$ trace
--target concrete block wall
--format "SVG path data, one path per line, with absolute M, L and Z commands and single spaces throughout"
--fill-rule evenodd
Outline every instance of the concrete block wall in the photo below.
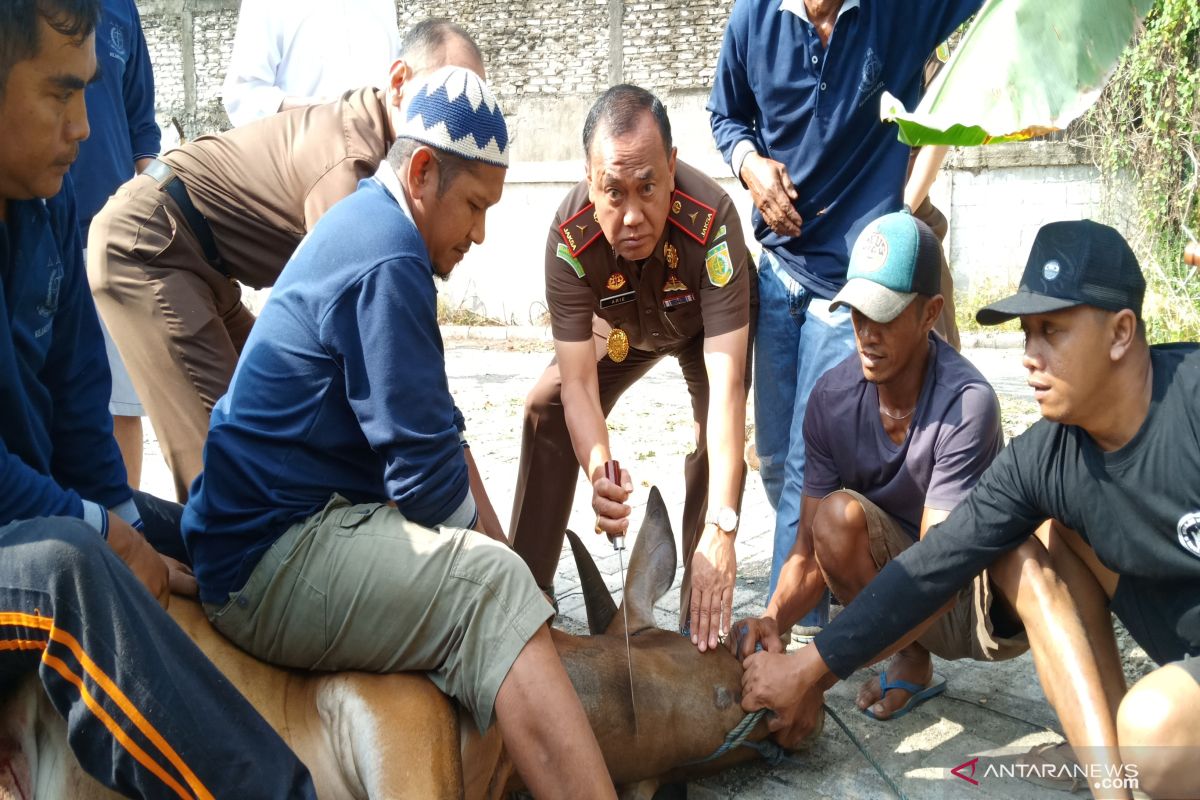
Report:
M 750 197 L 728 171 L 712 143 L 705 105 L 731 3 L 727 0 L 584 0 L 572 3 L 531 0 L 415 0 L 397 5 L 400 30 L 425 17 L 442 16 L 457 20 L 473 33 L 485 55 L 489 79 L 511 123 L 513 164 L 502 202 L 489 213 L 487 242 L 471 251 L 442 290 L 447 303 L 507 322 L 526 324 L 538 318 L 543 301 L 543 256 L 548 226 L 562 197 L 583 174 L 580 133 L 586 112 L 597 95 L 613 82 L 634 82 L 658 93 L 668 107 L 680 157 L 719 179 L 743 212 L 743 224 L 749 232 Z M 1000 292 L 1016 284 L 1035 230 L 1047 221 L 1100 215 L 1109 207 L 1096 169 L 1065 142 L 991 146 L 953 152 L 931 194 L 950 219 L 949 255 L 961 297 Z M 219 96 L 235 32 L 239 0 L 138 0 L 155 70 L 160 123 L 175 118 L 188 138 L 229 127 Z

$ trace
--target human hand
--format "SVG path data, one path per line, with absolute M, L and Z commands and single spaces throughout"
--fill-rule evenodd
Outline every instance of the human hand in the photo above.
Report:
M 602 465 L 594 471 L 592 478 L 593 489 L 592 508 L 596 515 L 596 532 L 610 536 L 625 535 L 628 529 L 631 507 L 625 503 L 632 492 L 633 485 L 629 472 L 624 469 L 620 469 L 620 483 L 615 482 L 605 475 L 604 467 Z
M 160 554 L 160 557 L 168 569 L 170 593 L 194 599 L 198 598 L 198 584 L 190 567 L 168 556 Z
M 756 652 L 760 643 L 763 650 L 772 653 L 782 653 L 787 652 L 778 633 L 778 624 L 775 618 L 767 615 L 757 618 L 746 618 L 733 625 L 734 636 L 730 638 L 729 647 L 732 653 L 741 660 Z
M 727 636 L 732 619 L 732 604 L 736 570 L 736 558 L 733 535 L 710 523 L 705 525 L 691 562 L 690 577 L 690 628 L 692 641 L 701 652 L 716 648 L 721 640 Z
M 745 669 L 742 680 L 742 708 L 748 712 L 768 708 L 776 715 L 768 721 L 768 727 L 778 743 L 787 749 L 796 749 L 809 741 L 823 721 L 822 705 L 824 692 L 817 683 L 805 681 L 802 672 L 797 668 L 801 660 L 800 654 L 790 655 L 777 653 L 760 652 L 749 655 L 743 662 Z
M 768 226 L 776 233 L 783 236 L 800 236 L 802 219 L 793 204 L 798 194 L 783 164 L 755 153 L 746 156 L 742 164 L 740 176 L 750 192 L 755 205 L 759 210 Z
M 171 589 L 171 579 L 168 566 L 160 556 L 146 540 L 144 536 L 117 515 L 110 511 L 109 515 L 108 543 L 113 552 L 125 563 L 137 578 L 150 592 L 164 609 L 168 606 Z

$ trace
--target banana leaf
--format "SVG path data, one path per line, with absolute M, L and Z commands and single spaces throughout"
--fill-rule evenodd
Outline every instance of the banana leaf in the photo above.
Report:
M 951 59 L 931 85 L 917 108 L 909 113 L 895 97 L 885 92 L 881 102 L 881 118 L 898 123 L 900 140 L 910 145 L 950 145 L 965 146 L 1024 140 L 1063 129 L 1095 102 L 1153 0 L 989 0 L 977 15 Z

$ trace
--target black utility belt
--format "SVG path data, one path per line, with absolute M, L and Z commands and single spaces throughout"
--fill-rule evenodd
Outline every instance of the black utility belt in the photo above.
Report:
M 142 172 L 157 181 L 159 189 L 166 192 L 175 202 L 200 245 L 208 263 L 227 277 L 232 277 L 225 267 L 215 244 L 215 240 L 210 226 L 206 218 L 197 209 L 191 199 L 183 182 L 169 165 L 156 158 Z

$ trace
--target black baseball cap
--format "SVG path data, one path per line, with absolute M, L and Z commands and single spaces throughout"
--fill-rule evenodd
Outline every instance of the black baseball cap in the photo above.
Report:
M 1110 311 L 1131 309 L 1140 320 L 1145 287 L 1145 281 L 1136 258 L 1125 239 L 1114 228 L 1089 220 L 1050 223 L 1042 227 L 1036 236 L 1017 293 L 983 308 L 976 313 L 976 320 L 983 325 L 997 325 L 1022 315 L 1045 313 L 1081 305 L 1088 305 Z

